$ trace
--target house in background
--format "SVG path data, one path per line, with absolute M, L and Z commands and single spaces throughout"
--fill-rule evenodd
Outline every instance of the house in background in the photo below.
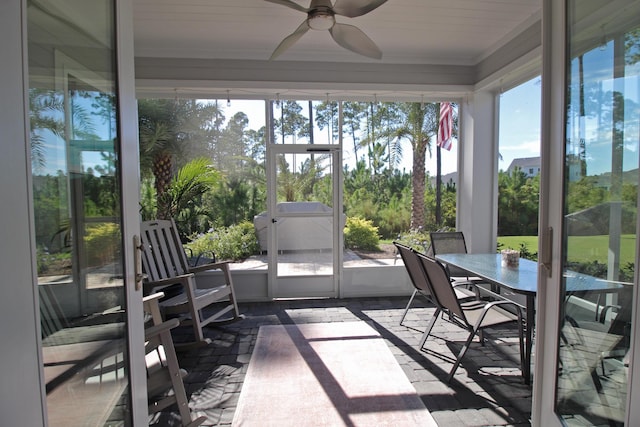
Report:
M 539 157 L 517 158 L 513 159 L 513 160 L 507 169 L 507 173 L 511 174 L 516 168 L 523 172 L 527 177 L 534 177 L 540 175 L 541 165 L 541 158 Z
M 441 178 L 441 182 L 443 186 L 452 185 L 456 188 L 458 188 L 458 173 L 459 172 L 455 171 L 442 175 Z M 435 177 L 437 176 L 430 176 L 430 184 L 435 187 L 437 178 Z

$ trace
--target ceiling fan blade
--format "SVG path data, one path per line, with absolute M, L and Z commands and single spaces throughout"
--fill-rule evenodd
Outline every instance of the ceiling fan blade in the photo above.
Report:
M 264 0 L 273 3 L 282 5 L 302 12 L 307 13 L 308 9 L 290 0 Z
M 382 59 L 382 53 L 375 43 L 363 32 L 355 26 L 344 24 L 339 24 L 337 23 L 329 30 L 334 40 L 341 46 L 356 53 L 376 59 Z
M 293 45 L 297 41 L 310 29 L 308 25 L 306 18 L 301 25 L 291 34 L 284 39 L 282 41 L 274 51 L 271 56 L 269 60 L 273 60 Z
M 388 0 L 336 0 L 333 10 L 336 14 L 352 18 L 360 16 L 370 12 L 385 3 Z

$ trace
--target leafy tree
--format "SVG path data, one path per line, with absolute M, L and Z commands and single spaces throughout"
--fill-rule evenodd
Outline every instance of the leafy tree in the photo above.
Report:
M 379 142 L 371 142 L 368 147 L 368 152 L 371 168 L 374 176 L 381 174 L 387 165 L 389 161 L 389 156 L 386 147 L 383 143 Z
M 264 164 L 266 153 L 266 129 L 264 126 L 257 131 L 255 130 L 249 129 L 245 131 L 246 143 L 246 150 L 245 154 L 250 160 L 259 164 Z
M 335 141 L 338 137 L 338 102 L 323 102 L 315 107 L 316 115 L 315 120 L 318 127 L 321 130 L 327 129 L 328 137 L 328 141 Z
M 293 139 L 294 144 L 296 139 L 302 137 L 309 136 L 309 130 L 307 125 L 308 120 L 305 116 L 301 114 L 302 107 L 298 102 L 286 100 L 281 104 L 281 119 L 276 119 L 274 125 L 277 132 L 279 132 L 282 138 L 282 142 L 284 143 L 286 137 L 290 135 Z
M 625 33 L 625 63 L 628 65 L 633 65 L 640 62 L 640 28 L 636 28 L 632 30 Z
M 46 252 L 53 253 L 58 252 L 68 247 L 69 242 L 65 240 L 65 234 L 57 233 L 63 226 L 63 222 L 66 221 L 68 229 L 68 209 L 66 204 L 61 206 L 60 200 L 66 200 L 68 196 L 68 190 L 66 184 L 67 177 L 61 171 L 56 175 L 34 175 L 33 180 L 33 195 L 34 211 L 39 213 L 34 218 L 36 241 Z
M 256 196 L 251 194 L 255 187 L 239 177 L 235 177 L 220 183 L 217 190 L 213 196 L 212 210 L 215 226 L 230 226 L 252 218 L 259 212 L 256 206 Z
M 377 142 L 379 127 L 379 116 L 376 111 L 378 103 L 368 102 L 363 110 L 365 123 L 365 135 L 360 141 L 360 145 L 366 148 L 367 152 L 368 166 L 369 170 L 373 171 L 377 170 L 373 163 L 376 163 L 376 156 L 380 154 L 384 150 L 375 150 L 374 146 Z
M 343 105 L 343 129 L 345 129 L 347 134 L 351 136 L 353 142 L 353 146 L 355 161 L 356 165 L 359 162 L 358 155 L 359 148 L 361 147 L 356 133 L 360 130 L 361 122 L 364 112 L 364 104 L 355 102 L 345 102 Z
M 455 229 L 456 225 L 456 186 L 451 182 L 445 184 L 443 191 L 441 193 L 441 205 L 442 217 L 439 223 L 436 217 L 437 191 L 435 186 L 427 184 L 425 195 L 425 225 L 423 229 L 428 230 L 435 230 L 448 227 Z M 431 182 L 431 178 L 427 175 L 427 183 Z
M 217 141 L 212 150 L 212 155 L 214 164 L 218 170 L 236 171 L 242 168 L 243 164 L 243 159 L 247 151 L 248 145 L 247 128 L 249 120 L 245 113 L 237 112 L 229 121 L 221 136 Z
M 380 233 L 383 237 L 392 238 L 409 229 L 410 223 L 410 192 L 408 186 L 406 191 L 401 194 L 392 197 L 388 203 L 379 209 L 378 216 L 379 220 L 377 222 Z
M 578 181 L 569 182 L 566 201 L 567 207 L 567 213 L 574 213 L 590 207 L 598 205 L 609 200 L 608 193 L 604 187 L 597 185 L 597 177 L 584 177 Z
M 510 173 L 500 171 L 498 178 L 498 234 L 502 236 L 509 235 L 537 235 L 539 190 L 539 176 L 533 177 L 529 177 L 517 167 L 515 170 Z

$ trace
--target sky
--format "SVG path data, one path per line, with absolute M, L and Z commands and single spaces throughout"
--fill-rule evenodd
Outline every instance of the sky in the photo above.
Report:
M 499 151 L 502 158 L 497 167 L 502 170 L 506 170 L 514 158 L 535 157 L 540 155 L 540 121 L 541 91 L 540 78 L 538 77 L 515 88 L 505 92 L 500 97 L 499 140 Z M 223 105 L 226 119 L 232 117 L 238 110 L 244 112 L 249 117 L 249 128 L 257 130 L 264 125 L 265 119 L 264 105 L 263 101 L 232 100 L 229 106 Z M 442 166 L 442 174 L 453 172 L 457 170 L 457 155 L 458 141 L 454 139 L 452 151 L 441 150 Z M 409 171 L 412 163 L 410 146 L 405 142 L 403 161 L 399 168 Z M 351 167 L 354 163 L 350 139 L 344 139 L 344 161 Z M 434 149 L 431 157 L 427 154 L 426 167 L 432 177 L 436 174 L 436 154 Z
M 507 170 L 513 159 L 518 158 L 536 157 L 540 155 L 541 101 L 541 77 L 537 77 L 500 95 L 499 134 L 499 153 L 501 157 L 498 166 L 499 170 Z

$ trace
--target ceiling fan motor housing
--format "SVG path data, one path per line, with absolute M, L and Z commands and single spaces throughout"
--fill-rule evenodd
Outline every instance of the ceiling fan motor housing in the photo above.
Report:
M 328 3 L 328 6 L 321 4 L 314 4 L 317 2 L 312 2 L 312 4 L 308 14 L 307 22 L 310 28 L 316 30 L 327 30 L 332 28 L 335 24 L 335 14 L 331 7 L 330 2 L 319 1 L 316 3 Z

